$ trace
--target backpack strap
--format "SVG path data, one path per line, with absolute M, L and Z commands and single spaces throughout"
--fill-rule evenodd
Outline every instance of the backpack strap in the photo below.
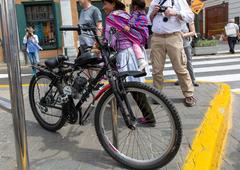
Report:
M 160 6 L 164 5 L 167 1 L 168 0 L 164 0 L 161 2 L 160 0 L 159 4 Z M 172 4 L 172 8 L 175 4 L 175 1 L 173 0 L 171 0 Z

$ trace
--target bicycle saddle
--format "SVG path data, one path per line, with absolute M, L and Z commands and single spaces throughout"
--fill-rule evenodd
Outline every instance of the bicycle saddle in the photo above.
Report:
M 102 59 L 101 59 L 94 53 L 90 51 L 83 53 L 81 56 L 76 59 L 75 60 L 75 64 L 82 67 L 90 65 L 94 65 L 98 64 L 102 62 Z
M 67 61 L 69 58 L 66 56 L 61 55 L 55 58 L 49 59 L 45 61 L 45 64 L 48 68 L 53 69 L 60 65 L 61 64 L 65 61 Z

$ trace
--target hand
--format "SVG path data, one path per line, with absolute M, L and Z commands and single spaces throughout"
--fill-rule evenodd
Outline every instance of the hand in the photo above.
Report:
M 94 53 L 99 57 L 101 55 L 101 51 L 99 49 L 99 44 L 98 43 L 94 43 L 93 48 L 92 46 L 91 52 Z
M 181 32 L 181 36 L 184 38 L 185 37 L 185 33 Z
M 124 29 L 124 31 L 129 32 L 130 31 L 130 27 L 129 26 L 125 26 Z
M 96 41 L 93 45 L 92 49 L 99 49 L 99 45 Z
M 155 6 L 150 16 L 150 18 L 151 22 L 152 22 L 155 16 L 156 16 L 160 9 L 160 5 L 155 5 Z
M 168 7 L 166 11 L 164 13 L 166 17 L 176 16 L 177 15 L 177 11 L 169 7 Z
M 151 15 L 155 16 L 159 11 L 160 9 L 160 5 L 155 5 L 154 10 L 153 10 Z

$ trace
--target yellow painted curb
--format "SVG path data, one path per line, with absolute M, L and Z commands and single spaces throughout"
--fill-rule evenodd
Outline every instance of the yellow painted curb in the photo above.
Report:
M 1 85 L 0 83 L 0 88 L 8 88 L 11 87 L 7 84 L 3 84 Z M 22 87 L 29 87 L 29 84 L 22 84 Z M 44 86 L 44 84 L 37 84 L 40 86 Z
M 193 141 L 191 149 L 188 154 L 182 169 L 185 170 L 216 170 L 220 169 L 222 157 L 226 142 L 231 121 L 231 104 L 232 100 L 231 91 L 229 86 L 225 84 L 219 84 L 218 82 L 219 89 L 214 99 L 211 101 L 211 105 L 208 110 L 203 121 L 198 129 L 195 137 Z

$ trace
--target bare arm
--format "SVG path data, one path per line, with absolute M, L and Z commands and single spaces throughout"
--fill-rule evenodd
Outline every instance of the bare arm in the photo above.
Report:
M 196 35 L 196 31 L 194 23 L 190 23 L 189 26 L 189 32 L 187 33 L 183 33 L 183 37 L 192 37 Z
M 97 22 L 97 26 L 96 24 L 97 28 L 97 34 L 98 36 L 102 36 L 103 26 L 102 25 L 102 21 Z
M 150 5 L 149 10 L 147 16 L 148 20 L 152 23 L 154 18 L 157 14 L 160 8 L 161 7 L 157 4 L 159 3 L 157 3 L 153 0 Z
M 240 32 L 239 31 L 239 27 L 240 26 L 236 25 L 237 30 L 237 34 L 239 37 Z
M 96 8 L 93 13 L 93 16 L 92 16 L 96 25 L 97 29 L 97 35 L 100 36 L 102 35 L 103 26 L 102 23 L 102 15 L 99 9 Z
M 194 21 L 194 15 L 188 4 L 186 0 L 180 0 L 182 1 L 178 1 L 177 6 L 178 10 L 177 13 L 177 17 L 181 20 L 186 21 L 184 22 L 190 23 Z

